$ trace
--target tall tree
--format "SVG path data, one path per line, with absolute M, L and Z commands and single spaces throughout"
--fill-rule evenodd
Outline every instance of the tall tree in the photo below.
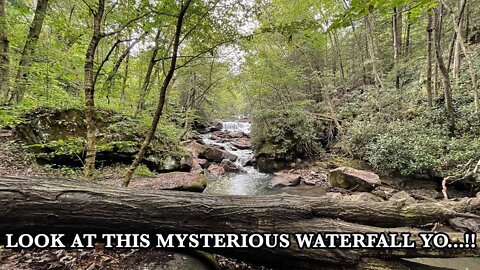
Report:
M 48 6 L 48 0 L 38 0 L 33 21 L 32 21 L 28 35 L 23 48 L 19 63 L 18 69 L 15 80 L 15 86 L 12 95 L 10 96 L 9 103 L 12 104 L 17 104 L 21 102 L 23 98 L 28 85 L 29 74 L 32 65 L 34 61 L 34 54 L 37 44 L 42 28 L 45 16 L 47 12 Z
M 399 7 L 394 7 L 393 10 L 394 14 L 393 15 L 392 21 L 393 43 L 394 53 L 395 73 L 395 85 L 397 90 L 400 89 L 400 78 L 399 65 L 402 49 L 402 8 L 401 6 Z
M 102 23 L 105 7 L 105 0 L 98 0 L 98 5 L 96 10 L 89 7 L 90 11 L 93 15 L 93 23 L 91 39 L 86 52 L 84 68 L 84 80 L 85 102 L 86 111 L 85 113 L 87 128 L 86 159 L 85 158 L 84 175 L 87 180 L 93 180 L 95 168 L 96 148 L 96 138 L 95 109 L 95 101 L 94 96 L 95 92 L 94 77 L 94 61 L 99 43 L 103 36 L 101 31 Z
M 445 99 L 445 104 L 447 112 L 447 116 L 449 123 L 449 129 L 450 135 L 454 135 L 453 134 L 455 127 L 455 119 L 453 103 L 452 99 L 451 86 L 450 76 L 444 61 L 443 58 L 441 43 L 441 28 L 443 20 L 443 16 L 444 8 L 442 3 L 439 3 L 435 11 L 435 29 L 434 34 L 435 46 L 436 58 L 439 69 L 442 76 L 443 82 L 443 87 Z
M 432 90 L 432 67 L 433 63 L 432 46 L 433 41 L 432 37 L 433 27 L 432 22 L 433 20 L 431 11 L 428 11 L 428 22 L 426 32 L 427 30 L 427 70 L 426 81 L 427 97 L 427 101 L 428 107 L 432 107 L 433 103 Z
M 9 74 L 10 64 L 8 51 L 9 49 L 9 43 L 7 31 L 6 13 L 5 6 L 5 0 L 0 0 L 0 102 L 3 103 L 3 99 L 7 98 L 9 90 Z
M 155 113 L 152 122 L 150 129 L 136 156 L 134 160 L 130 166 L 126 174 L 123 184 L 124 186 L 128 186 L 132 178 L 135 171 L 139 165 L 143 158 L 151 142 L 155 135 L 158 125 L 161 116 L 162 116 L 165 103 L 167 90 L 173 77 L 174 73 L 176 69 L 176 65 L 180 43 L 180 39 L 182 31 L 182 26 L 184 21 L 184 17 L 186 13 L 191 2 L 191 0 L 182 0 L 180 11 L 178 15 L 175 31 L 170 66 L 160 89 L 159 99 Z
M 465 13 L 465 9 L 467 0 L 461 0 L 459 4 L 460 6 L 460 13 L 457 18 L 457 21 L 453 20 L 454 30 L 456 34 L 456 44 L 463 53 L 468 66 L 468 69 L 471 80 L 474 97 L 475 112 L 480 119 L 480 97 L 478 91 L 478 86 L 476 76 L 476 71 L 475 66 L 472 60 L 471 54 L 469 48 L 467 47 L 463 38 L 461 26 L 463 26 L 461 22 Z M 454 58 L 454 62 L 455 64 L 455 58 L 460 58 L 461 57 L 456 55 Z M 460 62 L 460 59 L 457 59 L 456 61 Z M 457 72 L 460 73 L 459 69 Z
M 137 109 L 135 114 L 138 115 L 144 108 L 145 99 L 147 95 L 151 82 L 151 77 L 156 63 L 157 63 L 156 59 L 158 54 L 159 48 L 159 42 L 161 31 L 160 27 L 157 31 L 154 42 L 154 45 L 147 69 L 147 70 L 144 81 L 142 87 L 140 91 L 140 97 L 137 105 Z

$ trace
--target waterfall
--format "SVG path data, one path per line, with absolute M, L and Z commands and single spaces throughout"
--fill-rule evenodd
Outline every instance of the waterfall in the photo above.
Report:
M 240 131 L 245 133 L 248 134 L 250 133 L 251 125 L 251 123 L 247 122 L 222 122 L 222 130 L 225 131 L 231 131 L 236 132 Z

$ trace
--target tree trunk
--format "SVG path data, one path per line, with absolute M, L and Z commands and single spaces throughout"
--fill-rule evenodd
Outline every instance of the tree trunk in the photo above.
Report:
M 95 168 L 96 148 L 96 134 L 95 111 L 94 95 L 95 91 L 94 78 L 94 59 L 98 45 L 102 37 L 101 28 L 105 5 L 105 0 L 98 0 L 98 9 L 94 13 L 94 20 L 92 37 L 87 50 L 85 58 L 84 75 L 85 104 L 86 108 L 87 139 L 86 150 L 86 155 L 84 169 L 84 175 L 86 180 L 93 180 Z
M 31 24 L 30 28 L 29 33 L 25 42 L 22 53 L 20 58 L 19 65 L 15 80 L 15 87 L 13 92 L 9 100 L 9 104 L 17 104 L 21 102 L 23 98 L 28 85 L 28 79 L 31 67 L 33 63 L 34 52 L 36 48 L 37 44 L 42 28 L 44 19 L 47 12 L 48 4 L 48 0 L 38 0 L 36 8 L 34 18 Z
M 420 230 L 398 227 L 422 225 L 432 222 L 442 222 L 449 218 L 461 216 L 464 211 L 478 212 L 480 205 L 480 197 L 464 199 L 458 202 L 451 201 L 418 203 L 407 205 L 403 202 L 358 202 L 346 201 L 325 197 L 315 198 L 286 195 L 264 196 L 220 196 L 182 192 L 166 191 L 134 190 L 117 187 L 107 187 L 85 182 L 43 179 L 0 178 L 0 220 L 0 231 L 7 233 L 65 233 L 69 234 L 84 233 L 187 233 L 194 234 L 217 233 L 281 233 L 290 234 L 291 245 L 287 248 L 264 248 L 250 249 L 240 248 L 209 250 L 214 252 L 255 263 L 286 269 L 352 269 L 357 268 L 373 257 L 389 260 L 403 258 L 426 257 L 454 257 L 479 256 L 477 249 L 420 249 L 421 242 L 418 237 Z M 340 232 L 345 233 L 412 233 L 412 240 L 418 243 L 417 248 L 401 249 L 299 249 L 293 234 L 301 232 L 318 233 Z M 450 239 L 463 239 L 463 233 L 448 233 Z M 480 245 L 480 240 L 476 239 L 476 244 Z
M 443 4 L 439 3 L 435 11 L 435 28 L 434 35 L 436 56 L 437 62 L 440 72 L 442 76 L 445 100 L 445 104 L 447 112 L 447 116 L 449 123 L 449 132 L 452 137 L 455 127 L 455 120 L 453 104 L 451 90 L 451 84 L 449 74 L 444 62 L 443 59 L 441 44 L 441 35 L 440 31 L 442 23 L 443 11 Z
M 474 98 L 475 112 L 480 120 L 480 105 L 477 81 L 476 76 L 476 71 L 475 66 L 472 60 L 471 54 L 469 50 L 464 41 L 462 33 L 462 27 L 461 29 L 462 24 L 461 22 L 463 19 L 464 9 L 465 11 L 466 0 L 462 0 L 460 3 L 460 14 L 458 18 L 459 23 L 453 22 L 454 26 L 454 30 L 457 36 L 456 43 L 459 48 L 459 50 L 463 51 L 464 56 L 468 65 L 469 74 L 471 79 L 473 94 L 474 92 Z M 456 60 L 460 62 L 460 59 Z M 457 75 L 460 76 L 460 74 Z
M 395 68 L 395 85 L 397 90 L 401 89 L 400 88 L 400 74 L 399 69 L 400 69 L 399 65 L 401 56 L 402 48 L 402 7 L 394 7 L 393 10 L 394 13 L 392 21 L 393 35 L 394 58 Z
M 155 44 L 150 59 L 145 77 L 142 87 L 140 91 L 140 96 L 135 114 L 136 115 L 138 115 L 143 109 L 144 111 L 145 103 L 145 99 L 150 85 L 151 77 L 154 67 L 157 62 L 156 60 L 159 49 L 159 40 L 161 32 L 161 29 L 158 29 L 155 38 Z
M 7 26 L 5 4 L 5 0 L 0 0 L 0 104 L 3 104 L 8 97 L 9 89 L 9 77 L 10 63 L 8 49 L 9 51 L 9 43 L 7 30 Z
M 184 16 L 190 4 L 191 0 L 182 1 L 182 6 L 178 16 L 175 33 L 173 45 L 172 57 L 169 69 L 164 80 L 162 85 L 160 89 L 160 93 L 158 102 L 156 110 L 153 118 L 151 127 L 134 160 L 130 166 L 126 174 L 123 184 L 124 186 L 128 186 L 130 181 L 131 180 L 136 169 L 139 165 L 145 154 L 148 148 L 150 143 L 154 137 L 161 116 L 162 116 L 165 103 L 167 90 L 175 72 L 176 68 L 176 63 L 178 55 L 178 51 L 180 44 L 180 39 Z
M 368 50 L 372 63 L 372 68 L 373 76 L 377 86 L 380 88 L 383 88 L 383 84 L 377 65 L 378 64 L 376 59 L 375 52 L 375 46 L 373 38 L 373 27 L 370 21 L 369 16 L 368 14 L 366 17 L 365 15 L 365 20 L 367 35 L 367 44 Z
M 433 105 L 432 88 L 432 66 L 433 62 L 432 47 L 432 35 L 433 29 L 432 22 L 433 20 L 432 15 L 429 11 L 428 15 L 427 36 L 427 72 L 426 81 L 427 97 L 427 101 L 428 107 L 432 107 Z

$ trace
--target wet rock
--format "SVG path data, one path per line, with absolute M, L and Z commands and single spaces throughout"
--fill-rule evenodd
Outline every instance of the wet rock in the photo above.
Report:
M 235 139 L 231 144 L 235 147 L 239 149 L 249 149 L 253 146 L 248 138 L 238 138 L 240 139 Z
M 207 170 L 209 174 L 213 175 L 214 176 L 220 176 L 224 174 L 225 174 L 225 169 L 221 166 L 213 164 L 209 166 Z
M 228 159 L 232 161 L 236 161 L 237 160 L 237 156 L 224 150 L 219 149 L 214 147 L 210 147 L 206 146 L 199 154 L 199 158 L 204 158 L 210 161 L 216 162 L 220 162 L 224 159 Z
M 215 147 L 203 145 L 195 142 L 190 142 L 190 143 L 186 145 L 187 149 L 191 152 L 194 157 L 198 157 L 202 159 L 206 159 L 210 161 L 216 162 L 220 162 L 224 159 L 228 159 L 232 161 L 236 161 L 238 157 L 235 155 L 224 150 Z
M 289 187 L 296 186 L 300 184 L 301 176 L 297 174 L 280 173 L 276 173 L 274 178 L 271 181 L 271 186 L 274 187 Z
M 207 128 L 208 128 L 206 124 L 201 122 L 197 120 L 195 120 L 192 122 L 192 126 L 194 130 L 202 134 L 205 134 L 207 132 Z
M 226 159 L 224 159 L 220 164 L 221 168 L 222 166 L 226 172 L 241 172 L 244 170 L 241 168 L 236 164 L 230 160 Z
M 212 122 L 208 128 L 207 129 L 208 132 L 212 132 L 221 131 L 223 126 L 221 121 L 217 121 L 219 120 Z
M 401 201 L 406 203 L 407 204 L 411 204 L 416 202 L 416 200 L 405 191 L 401 191 L 394 194 L 393 195 L 389 200 L 390 201 Z
M 332 186 L 350 190 L 355 191 L 369 191 L 373 190 L 376 186 L 381 185 L 381 182 L 379 176 L 372 172 L 360 170 L 348 167 L 340 167 L 330 171 L 329 180 Z
M 288 162 L 286 161 L 277 159 L 273 157 L 265 156 L 261 155 L 256 157 L 256 164 L 257 168 L 260 172 L 271 173 L 281 170 L 287 167 L 288 166 Z
M 245 134 L 243 132 L 239 131 L 233 131 L 235 132 L 231 132 L 226 135 L 230 138 L 241 138 L 245 137 Z

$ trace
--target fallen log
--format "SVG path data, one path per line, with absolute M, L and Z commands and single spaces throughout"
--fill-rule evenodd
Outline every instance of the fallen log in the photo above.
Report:
M 418 203 L 407 205 L 396 202 L 374 203 L 364 203 L 340 201 L 329 198 L 308 198 L 288 195 L 274 196 L 220 196 L 170 191 L 149 191 L 115 187 L 107 187 L 91 183 L 51 179 L 15 178 L 0 177 L 0 231 L 6 233 L 92 233 L 127 233 L 285 233 L 292 234 L 302 232 L 321 233 L 334 232 L 375 233 L 398 232 L 412 232 L 412 240 L 419 242 L 417 234 L 421 231 L 399 227 L 446 221 L 451 218 L 475 215 L 480 205 L 480 197 L 464 199 L 458 202 Z M 395 259 L 421 257 L 437 257 L 480 256 L 477 249 L 300 249 L 293 243 L 290 248 L 224 249 L 212 251 L 254 263 L 285 268 L 306 269 L 350 269 L 362 266 L 367 258 Z M 450 239 L 463 239 L 463 233 L 449 233 Z M 480 243 L 477 238 L 477 248 Z

